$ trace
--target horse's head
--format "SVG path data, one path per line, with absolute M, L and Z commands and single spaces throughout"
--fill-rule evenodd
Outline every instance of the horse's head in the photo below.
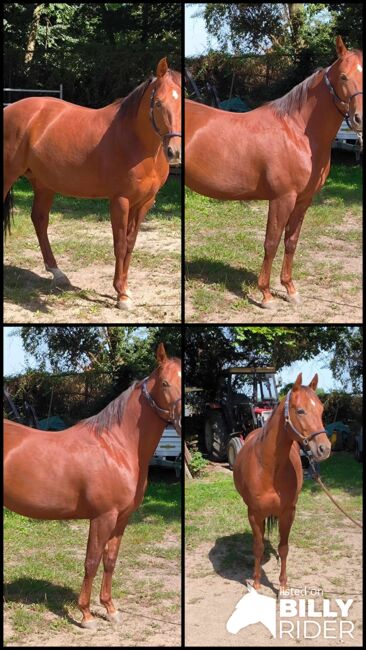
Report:
M 318 382 L 318 376 L 316 373 L 308 387 L 302 386 L 302 373 L 300 373 L 288 394 L 285 401 L 285 420 L 291 437 L 302 445 L 305 450 L 310 450 L 316 461 L 322 461 L 329 457 L 331 450 L 331 444 L 324 428 L 322 420 L 323 406 L 316 394 L 316 389 Z
M 182 383 L 181 360 L 175 357 L 169 358 L 166 353 L 163 343 L 160 343 L 157 350 L 157 355 L 158 366 L 155 372 L 156 376 L 156 380 L 152 395 L 155 402 L 161 409 L 166 411 L 166 415 L 162 415 L 163 419 L 172 422 L 178 433 L 181 434 L 181 424 L 182 402 L 181 398 L 182 392 Z
M 333 95 L 336 105 L 348 120 L 352 129 L 358 133 L 362 133 L 363 111 L 362 99 L 363 89 L 363 59 L 362 52 L 358 50 L 348 50 L 344 44 L 342 39 L 339 35 L 336 39 L 336 49 L 338 57 L 337 61 L 330 67 L 328 75 L 333 91 Z
M 150 103 L 150 116 L 153 128 L 162 140 L 165 154 L 167 158 L 168 162 L 177 164 L 181 162 L 181 138 L 182 134 L 181 113 L 181 74 L 168 68 L 167 58 L 162 58 L 157 66 L 156 73 L 156 79 L 153 83 L 153 88 Z

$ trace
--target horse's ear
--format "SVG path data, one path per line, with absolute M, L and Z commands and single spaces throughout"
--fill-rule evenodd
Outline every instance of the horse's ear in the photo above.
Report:
M 165 75 L 167 73 L 168 69 L 168 64 L 166 56 L 159 61 L 159 62 L 157 66 L 156 73 L 156 77 L 161 77 Z
M 337 36 L 336 39 L 336 51 L 339 59 L 345 56 L 346 55 L 348 51 L 345 45 L 344 46 L 343 40 L 341 36 Z
M 313 378 L 309 385 L 309 386 L 312 390 L 316 391 L 316 390 L 318 383 L 318 374 L 316 373 Z
M 165 348 L 163 343 L 160 343 L 157 349 L 156 356 L 157 360 L 159 365 L 164 365 L 166 362 L 168 358 L 166 354 Z
M 302 373 L 299 373 L 295 382 L 292 388 L 293 391 L 295 391 L 299 389 L 301 387 L 302 383 Z

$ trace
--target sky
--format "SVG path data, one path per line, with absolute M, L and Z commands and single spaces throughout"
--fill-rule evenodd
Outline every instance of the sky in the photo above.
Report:
M 299 372 L 303 372 L 303 383 L 308 385 L 317 372 L 319 376 L 319 387 L 326 391 L 342 387 L 334 378 L 328 366 L 329 362 L 329 356 L 323 353 L 314 358 L 310 361 L 298 361 L 282 369 L 277 374 L 277 379 L 281 381 L 283 385 L 294 382 Z M 4 327 L 4 375 L 21 374 L 26 368 L 28 364 L 31 367 L 36 367 L 36 360 L 32 356 L 25 353 L 22 346 L 22 342 L 19 334 L 18 327 Z
M 193 6 L 189 6 L 185 5 L 185 57 L 194 56 L 204 53 L 211 45 L 212 49 L 217 47 L 217 39 L 208 36 L 205 26 L 205 20 L 201 17 L 194 17 L 195 14 L 200 11 L 200 6 L 197 4 Z

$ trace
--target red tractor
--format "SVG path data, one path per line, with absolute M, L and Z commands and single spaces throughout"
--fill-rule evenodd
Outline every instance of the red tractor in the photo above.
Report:
M 237 454 L 243 443 L 244 438 L 253 430 L 263 426 L 278 403 L 278 396 L 274 367 L 231 367 L 222 371 L 219 376 L 214 401 L 206 404 L 204 437 L 206 450 L 210 458 L 217 461 L 228 461 L 232 469 Z

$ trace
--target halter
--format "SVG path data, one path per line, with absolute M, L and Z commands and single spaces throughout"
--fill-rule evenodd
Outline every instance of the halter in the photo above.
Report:
M 358 132 L 351 125 L 349 121 L 350 115 L 349 113 L 350 103 L 353 98 L 358 95 L 363 94 L 363 91 L 358 91 L 350 96 L 347 101 L 342 100 L 337 94 L 328 77 L 327 72 L 325 72 L 324 76 L 324 80 L 328 89 L 332 96 L 334 104 L 339 113 L 345 118 L 347 124 L 351 130 L 358 134 Z M 342 104 L 346 107 L 346 113 L 344 113 L 340 110 L 336 104 L 336 100 Z
M 287 394 L 285 402 L 285 407 L 284 411 L 285 419 L 285 423 L 289 425 L 293 431 L 300 439 L 300 443 L 305 453 L 309 453 L 310 451 L 309 446 L 309 442 L 318 435 L 324 433 L 328 434 L 325 429 L 316 432 L 312 432 L 309 436 L 304 436 L 294 425 L 291 420 L 289 411 L 290 405 L 290 397 L 292 390 L 292 388 Z
M 169 131 L 166 133 L 161 133 L 159 128 L 156 123 L 154 115 L 155 101 L 156 88 L 154 88 L 151 95 L 150 104 L 149 116 L 154 130 L 157 134 L 163 141 L 172 137 L 182 137 L 182 134 L 178 132 Z
M 162 420 L 167 423 L 174 424 L 176 420 L 181 427 L 181 421 L 179 417 L 179 421 L 175 417 L 175 412 L 177 404 L 182 400 L 179 398 L 173 402 L 170 410 L 159 407 L 151 395 L 148 391 L 147 386 L 147 382 L 148 378 L 145 378 L 142 385 L 142 393 L 150 405 L 160 418 Z M 162 417 L 168 414 L 168 418 Z

